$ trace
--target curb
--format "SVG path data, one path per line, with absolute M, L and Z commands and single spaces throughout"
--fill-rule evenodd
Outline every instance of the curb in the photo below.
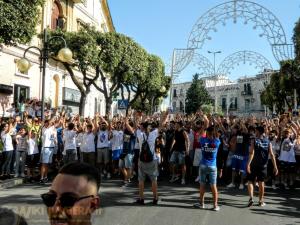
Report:
M 0 189 L 4 189 L 20 185 L 24 183 L 24 179 L 22 178 L 14 178 L 12 179 L 11 179 L 0 181 Z

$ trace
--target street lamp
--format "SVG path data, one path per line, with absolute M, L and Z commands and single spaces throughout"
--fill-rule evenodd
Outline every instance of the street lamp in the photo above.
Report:
M 213 59 L 214 75 L 214 80 L 215 78 L 214 87 L 215 103 L 214 108 L 216 109 L 214 110 L 216 114 L 217 110 L 217 78 L 216 71 L 215 62 L 215 58 L 216 54 L 221 53 L 221 51 L 208 51 L 209 54 L 213 54 L 213 57 L 214 61 Z
M 52 40 L 57 39 L 58 39 L 62 40 L 64 44 L 64 48 L 60 49 L 57 56 L 58 59 L 63 62 L 70 62 L 72 59 L 72 52 L 67 46 L 66 42 L 64 38 L 60 36 L 55 36 L 51 37 L 48 41 L 47 29 L 44 29 L 43 34 L 42 41 L 43 39 L 43 45 L 41 49 L 37 47 L 33 46 L 28 47 L 24 52 L 23 58 L 19 59 L 17 62 L 17 66 L 21 73 L 22 72 L 26 72 L 30 69 L 31 65 L 29 61 L 26 57 L 26 53 L 31 49 L 35 49 L 39 51 L 40 55 L 40 67 L 42 71 L 42 100 L 41 117 L 42 121 L 44 119 L 44 115 L 45 101 L 44 102 L 45 94 L 45 85 L 46 65 L 49 58 L 49 44 Z

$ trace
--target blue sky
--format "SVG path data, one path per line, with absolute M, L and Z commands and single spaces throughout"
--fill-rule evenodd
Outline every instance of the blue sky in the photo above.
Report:
M 207 11 L 216 6 L 225 2 L 221 0 L 121 0 L 109 0 L 109 4 L 114 24 L 117 32 L 123 33 L 131 37 L 140 44 L 150 53 L 160 56 L 166 64 L 171 64 L 171 59 L 173 48 L 186 48 L 189 36 L 196 21 Z M 265 57 L 271 62 L 273 69 L 278 69 L 278 64 L 273 55 L 270 45 L 265 37 L 259 37 L 260 31 L 252 29 L 254 24 L 243 25 L 243 19 L 239 19 L 235 25 L 232 20 L 227 22 L 225 27 L 221 23 L 216 26 L 217 32 L 209 33 L 212 39 L 205 42 L 203 48 L 196 51 L 213 61 L 212 55 L 208 54 L 207 51 L 223 51 L 216 56 L 216 67 L 229 55 L 237 51 L 248 50 L 257 52 Z M 252 1 L 263 6 L 272 12 L 280 21 L 285 32 L 288 44 L 293 42 L 291 40 L 295 23 L 300 16 L 300 0 L 254 0 Z M 234 80 L 241 76 L 247 75 L 249 76 L 254 75 L 259 71 L 253 65 L 243 64 L 234 67 L 229 76 L 230 79 Z M 201 72 L 191 65 L 184 69 L 180 74 L 175 83 L 190 81 L 194 72 Z

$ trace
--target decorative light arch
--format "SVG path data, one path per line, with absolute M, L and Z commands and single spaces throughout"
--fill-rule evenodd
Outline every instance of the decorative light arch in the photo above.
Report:
M 254 24 L 253 29 L 261 30 L 260 37 L 265 37 L 271 46 L 273 54 L 277 61 L 280 61 L 293 58 L 293 46 L 286 43 L 286 36 L 283 27 L 278 19 L 270 10 L 254 2 L 243 0 L 235 0 L 233 1 L 229 1 L 218 5 L 209 10 L 199 18 L 193 27 L 188 40 L 187 49 L 201 49 L 206 41 L 212 38 L 208 35 L 212 32 L 217 32 L 216 25 L 221 24 L 225 26 L 227 21 L 233 18 L 233 22 L 236 23 L 238 18 L 244 19 L 244 24 L 250 23 Z M 175 60 L 177 65 L 176 72 L 179 73 L 191 62 L 194 51 L 187 50 L 180 53 L 181 54 L 176 54 Z
M 226 75 L 230 74 L 230 70 L 234 69 L 234 66 L 239 65 L 240 62 L 244 63 L 249 62 L 249 64 L 251 64 L 255 65 L 255 68 L 259 69 L 261 73 L 267 70 L 272 70 L 272 66 L 270 62 L 262 55 L 256 52 L 243 50 L 245 51 L 239 51 L 232 54 L 226 57 L 221 63 L 218 68 L 217 73 L 219 75 Z
M 195 66 L 202 72 L 204 76 L 212 76 L 214 72 L 214 69 L 212 64 L 209 59 L 200 54 L 196 53 L 194 53 L 192 61 Z

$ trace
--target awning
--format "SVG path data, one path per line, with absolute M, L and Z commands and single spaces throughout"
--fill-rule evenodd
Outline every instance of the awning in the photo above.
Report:
M 13 92 L 13 86 L 2 84 L 0 84 L 0 93 L 11 95 Z

